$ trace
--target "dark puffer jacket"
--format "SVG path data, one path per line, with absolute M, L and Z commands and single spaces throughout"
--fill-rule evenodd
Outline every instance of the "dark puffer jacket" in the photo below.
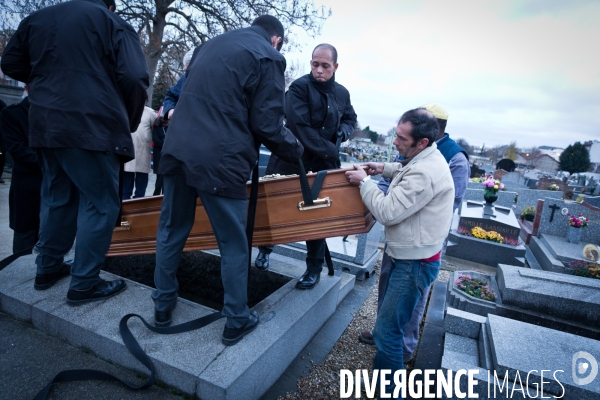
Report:
M 29 117 L 30 130 L 29 143 L 31 147 L 58 148 L 62 147 L 111 152 L 121 156 L 126 162 L 135 156 L 130 132 L 135 131 L 140 121 L 146 99 L 146 89 L 149 84 L 148 70 L 138 36 L 131 26 L 118 16 L 109 11 L 102 0 L 74 0 L 45 8 L 32 14 L 23 20 L 5 48 L 1 61 L 1 68 L 6 75 L 29 85 L 30 110 Z
M 341 141 L 347 140 L 353 132 L 357 121 L 357 117 L 351 104 L 349 91 L 343 86 L 335 82 L 335 75 L 329 80 L 325 82 L 319 82 L 313 78 L 312 74 L 308 74 L 293 82 L 286 95 L 286 125 L 294 134 L 305 148 L 302 159 L 307 172 L 311 171 L 315 172 L 325 170 L 339 168 L 340 164 L 339 155 L 339 150 L 336 145 L 339 131 L 341 134 Z M 299 173 L 298 165 L 286 162 L 272 155 L 265 173 L 270 174 L 295 174 Z

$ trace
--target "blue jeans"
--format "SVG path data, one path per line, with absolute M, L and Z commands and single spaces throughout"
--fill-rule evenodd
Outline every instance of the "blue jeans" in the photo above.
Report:
M 404 329 L 409 322 L 414 311 L 421 297 L 425 296 L 427 290 L 437 277 L 440 269 L 440 260 L 429 262 L 425 262 L 417 260 L 393 260 L 389 273 L 388 282 L 384 295 L 382 304 L 377 317 L 373 335 L 377 349 L 373 369 L 387 369 L 392 371 L 392 375 L 397 370 L 404 369 L 403 355 L 404 351 L 403 347 Z M 393 378 L 391 388 L 386 389 L 389 394 L 393 388 Z

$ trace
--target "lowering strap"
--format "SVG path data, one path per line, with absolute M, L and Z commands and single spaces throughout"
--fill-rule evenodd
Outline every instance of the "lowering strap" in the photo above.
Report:
M 327 173 L 326 170 L 319 171 L 313 182 L 312 189 L 309 185 L 304 165 L 301 159 L 298 159 L 300 172 L 299 176 L 302 194 L 305 205 L 312 205 L 318 197 Z M 325 259 L 328 269 L 328 275 L 333 276 L 334 274 L 333 262 L 327 244 L 325 244 Z
M 17 259 L 22 256 L 32 254 L 32 248 L 29 248 L 13 254 L 0 261 L 0 271 Z
M 255 221 L 256 210 L 258 191 L 259 176 L 259 172 L 258 159 L 252 171 L 251 188 L 249 200 L 247 216 L 246 231 L 248 246 L 248 269 L 250 270 L 252 262 L 251 258 L 254 227 Z
M 142 316 L 135 314 L 127 314 L 119 321 L 119 329 L 123 342 L 130 353 L 150 371 L 150 375 L 145 383 L 138 385 L 121 379 L 104 371 L 84 369 L 70 370 L 60 371 L 43 389 L 39 391 L 34 400 L 42 400 L 46 399 L 51 388 L 54 383 L 90 380 L 110 381 L 119 382 L 134 390 L 141 390 L 149 388 L 156 382 L 155 370 L 150 358 L 143 350 L 131 332 L 127 324 L 128 320 L 134 317 L 138 317 L 148 329 L 156 333 L 163 334 L 175 334 L 187 332 L 200 329 L 223 317 L 219 311 L 191 321 L 174 326 L 161 328 L 150 325 Z

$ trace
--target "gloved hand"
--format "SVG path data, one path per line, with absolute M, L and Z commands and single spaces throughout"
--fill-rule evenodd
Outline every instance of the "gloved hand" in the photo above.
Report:
M 349 135 L 346 134 L 346 133 L 341 130 L 340 129 L 337 133 L 337 137 L 341 138 L 341 142 L 346 142 L 344 141 L 348 140 Z

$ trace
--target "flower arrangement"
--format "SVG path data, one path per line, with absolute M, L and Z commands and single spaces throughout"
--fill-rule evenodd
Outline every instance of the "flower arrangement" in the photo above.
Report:
M 534 206 L 526 206 L 520 214 L 521 221 L 522 220 L 526 219 L 529 221 L 533 221 L 536 211 L 536 210 Z
M 488 301 L 495 301 L 496 296 L 494 292 L 490 289 L 488 285 L 478 280 L 473 278 L 469 275 L 458 274 L 459 276 L 455 283 L 458 289 L 476 298 L 482 299 Z
M 547 190 L 556 191 L 560 190 L 559 189 L 559 186 L 556 184 L 550 184 L 552 185 L 548 186 Z
M 576 216 L 573 214 L 569 214 L 568 217 L 568 224 L 573 227 L 576 228 L 582 228 L 587 227 L 589 220 L 586 218 L 581 214 L 579 214 Z
M 482 182 L 482 183 L 485 193 L 485 195 L 490 196 L 494 195 L 500 190 L 504 190 L 504 184 L 503 184 L 498 180 L 490 179 L 488 179 Z
M 600 265 L 596 263 L 583 261 L 584 260 L 575 260 L 568 263 L 568 268 L 572 270 L 574 275 L 591 278 L 600 279 Z
M 519 244 L 518 239 L 508 238 L 510 237 L 504 237 L 496 231 L 487 231 L 480 227 L 475 227 L 471 229 L 460 225 L 457 229 L 457 232 L 462 235 L 473 237 L 480 239 L 485 240 L 506 244 L 514 246 L 518 246 Z

